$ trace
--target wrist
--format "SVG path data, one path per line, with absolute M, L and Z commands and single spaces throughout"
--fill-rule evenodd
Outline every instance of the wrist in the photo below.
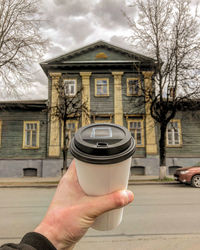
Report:
M 52 227 L 42 222 L 34 231 L 35 232 L 41 234 L 47 238 L 53 245 L 57 250 L 72 250 L 74 248 L 75 244 L 70 244 L 66 241 L 63 241 L 60 237 L 59 233 L 57 233 L 55 232 L 55 228 L 50 228 Z
M 51 232 L 50 228 L 49 227 L 44 225 L 41 223 L 40 225 L 35 228 L 34 232 L 38 233 L 44 236 L 53 244 L 56 249 L 59 249 L 59 244 L 57 239 L 56 238 L 55 234 Z

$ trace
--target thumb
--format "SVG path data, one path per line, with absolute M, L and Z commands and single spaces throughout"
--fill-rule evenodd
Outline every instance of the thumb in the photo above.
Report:
M 106 195 L 100 196 L 92 197 L 92 206 L 90 207 L 90 211 L 92 218 L 93 216 L 95 217 L 100 215 L 105 212 L 125 206 L 132 202 L 134 198 L 134 194 L 129 190 L 120 190 Z

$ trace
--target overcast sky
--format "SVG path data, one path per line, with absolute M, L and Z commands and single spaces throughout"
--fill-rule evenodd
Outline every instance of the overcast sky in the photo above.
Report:
M 134 8 L 129 8 L 130 0 L 42 0 L 41 12 L 43 12 L 45 21 L 42 24 L 42 32 L 46 38 L 50 40 L 49 48 L 43 59 L 45 60 L 53 58 L 97 41 L 102 40 L 109 42 L 116 45 L 131 49 L 131 48 L 125 38 L 130 35 L 130 30 L 125 17 L 122 12 L 122 10 L 134 14 Z M 39 66 L 34 69 L 33 78 L 33 82 L 22 99 L 42 99 L 47 98 L 47 79 L 41 68 Z
M 103 40 L 128 49 L 132 49 L 127 41 L 126 37 L 130 36 L 131 32 L 126 19 L 123 14 L 122 10 L 133 17 L 136 16 L 136 11 L 134 7 L 130 8 L 130 1 L 135 2 L 131 0 L 41 0 L 41 5 L 40 9 L 44 16 L 44 19 L 41 30 L 44 36 L 49 39 L 50 43 L 49 48 L 43 59 L 45 60 L 59 56 L 73 50 L 95 42 L 99 40 Z M 21 99 L 43 99 L 47 98 L 47 78 L 40 67 L 38 62 L 37 68 L 34 68 L 33 81 L 29 90 L 26 90 L 26 94 Z M 200 0 L 192 0 L 197 2 Z

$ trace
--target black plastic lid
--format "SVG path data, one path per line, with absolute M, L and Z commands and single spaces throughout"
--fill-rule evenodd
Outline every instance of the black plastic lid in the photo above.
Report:
M 110 164 L 119 162 L 127 159 L 132 156 L 135 151 L 135 142 L 129 131 L 124 127 L 114 124 L 102 123 L 97 124 L 92 124 L 81 128 L 76 132 L 74 137 L 71 141 L 70 150 L 72 155 L 77 159 L 86 162 L 96 164 Z

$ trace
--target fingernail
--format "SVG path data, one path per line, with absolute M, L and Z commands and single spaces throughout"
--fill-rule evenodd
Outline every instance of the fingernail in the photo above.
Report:
M 122 191 L 124 196 L 126 196 L 127 200 L 127 203 L 129 203 L 133 201 L 134 197 L 133 193 L 129 190 L 124 190 Z

